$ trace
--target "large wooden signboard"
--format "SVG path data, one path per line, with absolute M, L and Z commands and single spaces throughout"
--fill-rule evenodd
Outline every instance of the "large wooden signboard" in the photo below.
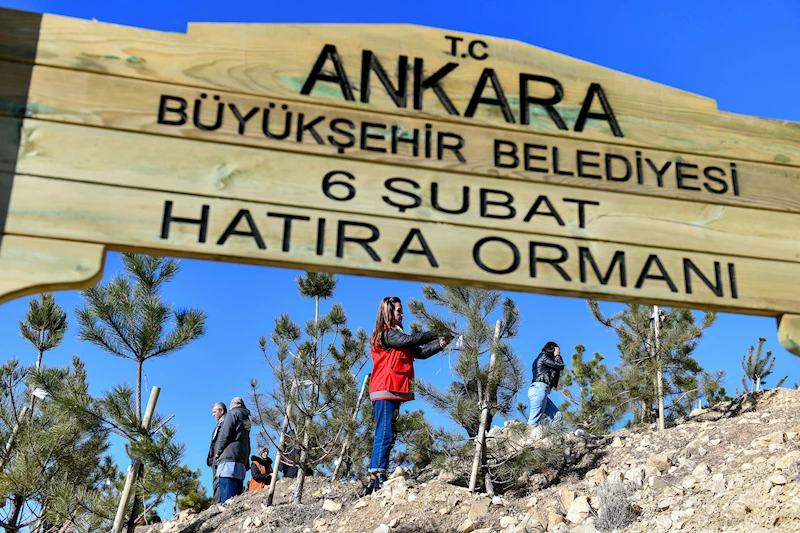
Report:
M 718 112 L 714 101 L 517 42 L 415 26 L 191 24 L 186 34 L 164 33 L 63 17 L 0 9 L 0 301 L 47 289 L 86 287 L 100 278 L 105 250 L 134 251 L 630 302 L 643 302 L 778 317 L 782 345 L 800 356 L 800 125 Z

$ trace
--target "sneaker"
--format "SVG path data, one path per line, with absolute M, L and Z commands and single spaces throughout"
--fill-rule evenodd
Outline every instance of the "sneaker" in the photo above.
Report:
M 369 495 L 379 490 L 383 487 L 383 483 L 388 479 L 385 473 L 380 473 L 374 478 L 370 478 L 366 487 L 364 495 Z
M 586 431 L 582 429 L 576 429 L 574 433 L 577 437 L 581 438 L 585 438 L 588 435 Z

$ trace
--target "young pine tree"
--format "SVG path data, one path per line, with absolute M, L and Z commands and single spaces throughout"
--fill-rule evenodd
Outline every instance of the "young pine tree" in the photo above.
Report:
M 299 467 L 293 502 L 301 503 L 306 473 L 321 464 L 331 470 L 343 440 L 358 430 L 359 421 L 352 422 L 361 383 L 357 378 L 367 361 L 368 336 L 363 329 L 352 332 L 347 326 L 347 317 L 341 304 L 333 304 L 327 314 L 320 315 L 320 301 L 333 297 L 336 284 L 335 276 L 329 274 L 309 272 L 296 279 L 301 297 L 313 299 L 315 303 L 314 320 L 308 320 L 302 329 L 286 312 L 277 319 L 271 336 L 273 349 L 271 354 L 265 337 L 258 341 L 273 373 L 275 388 L 267 395 L 260 394 L 257 380 L 251 381 L 251 396 L 255 409 L 252 423 L 263 428 L 262 437 L 267 439 L 281 453 L 283 463 Z M 289 412 L 288 425 L 295 431 L 283 435 L 283 447 L 280 437 L 286 426 L 283 422 Z M 281 465 L 275 464 L 276 472 Z
M 771 374 L 776 360 L 771 351 L 767 351 L 762 358 L 762 352 L 763 346 L 766 341 L 766 338 L 759 338 L 758 347 L 750 346 L 747 354 L 742 357 L 741 364 L 744 374 L 742 377 L 743 392 L 753 392 L 760 391 L 765 383 L 764 379 Z M 778 382 L 776 387 L 780 387 L 788 376 Z
M 608 434 L 624 415 L 624 409 L 620 404 L 617 391 L 614 386 L 612 373 L 603 362 L 603 357 L 597 352 L 590 361 L 584 361 L 585 346 L 576 344 L 571 364 L 563 374 L 559 389 L 567 400 L 562 406 L 565 422 L 593 434 Z
M 29 368 L 26 387 L 22 387 L 18 377 L 21 373 L 16 360 L 9 361 L 0 370 L 4 384 L 13 386 L 5 390 L 8 401 L 2 403 L 3 421 L 13 416 L 19 424 L 17 439 L 17 452 L 12 455 L 0 480 L 0 494 L 12 500 L 1 520 L 6 532 L 15 532 L 22 528 L 41 529 L 53 527 L 71 529 L 90 523 L 92 519 L 92 503 L 101 490 L 101 471 L 98 466 L 108 447 L 107 432 L 97 420 L 76 417 L 63 409 L 57 398 L 70 397 L 84 403 L 91 403 L 84 365 L 74 356 L 71 367 L 53 368 L 42 365 L 40 369 Z M 35 408 L 30 416 L 20 417 L 14 408 L 16 398 L 24 397 L 33 388 L 46 392 L 35 404 Z
M 142 420 L 142 378 L 144 362 L 156 357 L 164 357 L 178 351 L 205 334 L 205 313 L 198 309 L 177 309 L 163 299 L 162 291 L 165 284 L 173 280 L 179 271 L 179 262 L 175 259 L 139 254 L 125 253 L 122 257 L 124 271 L 106 284 L 100 284 L 81 292 L 86 304 L 76 312 L 80 328 L 78 339 L 91 343 L 110 354 L 136 362 L 136 379 L 135 396 L 132 404 L 136 420 L 140 425 Z M 139 516 L 142 499 L 154 495 L 141 493 L 147 481 L 143 477 L 135 495 L 128 529 L 129 533 L 133 532 L 135 516 Z M 127 406 L 128 396 L 121 396 L 115 400 L 119 406 Z M 177 447 L 157 439 L 144 439 L 146 443 L 159 442 L 168 448 Z M 122 393 L 125 388 L 115 388 L 110 394 Z M 171 432 L 166 427 L 159 435 L 164 436 Z M 130 441 L 129 446 L 136 447 L 135 441 Z
M 620 312 L 608 317 L 601 311 L 598 302 L 589 300 L 589 307 L 596 320 L 617 333 L 621 362 L 615 369 L 612 380 L 626 411 L 633 413 L 633 424 L 659 422 L 659 402 L 663 402 L 666 419 L 674 419 L 689 413 L 692 406 L 691 400 L 701 388 L 702 367 L 692 355 L 705 330 L 712 326 L 716 319 L 716 313 L 705 313 L 699 322 L 690 310 L 674 308 L 665 313 L 656 336 L 652 321 L 653 307 L 637 304 L 629 304 Z
M 462 427 L 475 441 L 473 467 L 470 476 L 470 490 L 476 490 L 479 477 L 483 479 L 488 493 L 493 491 L 490 465 L 487 455 L 486 436 L 496 415 L 507 416 L 515 409 L 514 398 L 523 385 L 523 375 L 520 362 L 509 342 L 518 332 L 519 314 L 516 304 L 509 298 L 503 298 L 500 292 L 486 289 L 424 286 L 422 290 L 426 302 L 411 299 L 409 309 L 425 328 L 441 335 L 460 336 L 462 340 L 455 363 L 451 369 L 454 379 L 445 392 L 419 379 L 417 386 L 421 396 L 437 410 L 445 414 Z M 445 319 L 434 308 L 443 308 L 451 317 Z

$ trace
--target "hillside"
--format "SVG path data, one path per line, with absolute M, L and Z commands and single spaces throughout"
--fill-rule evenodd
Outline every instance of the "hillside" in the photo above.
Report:
M 608 480 L 624 479 L 629 490 L 627 497 L 636 513 L 631 524 L 620 531 L 633 533 L 700 532 L 754 533 L 800 531 L 800 392 L 789 389 L 774 389 L 744 396 L 711 409 L 702 410 L 660 435 L 650 429 L 622 430 L 601 439 L 568 437 L 572 462 L 553 479 L 535 476 L 526 495 L 489 498 L 437 479 L 394 477 L 381 492 L 360 499 L 361 483 L 332 483 L 322 478 L 308 478 L 304 505 L 291 505 L 292 480 L 279 480 L 276 507 L 263 507 L 264 492 L 247 493 L 197 515 L 184 514 L 162 524 L 137 528 L 137 533 L 214 533 L 246 531 L 270 533 L 396 533 L 429 532 L 592 533 L 623 512 L 621 494 L 604 499 L 609 492 Z

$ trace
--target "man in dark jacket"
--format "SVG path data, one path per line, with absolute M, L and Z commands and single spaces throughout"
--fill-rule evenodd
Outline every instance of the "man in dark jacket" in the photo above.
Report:
M 215 504 L 220 503 L 220 497 L 218 479 L 216 475 L 216 468 L 214 462 L 214 449 L 220 429 L 221 429 L 227 408 L 223 402 L 218 402 L 212 406 L 212 416 L 218 421 L 213 432 L 211 441 L 207 457 L 207 466 L 211 467 L 213 478 L 213 500 Z
M 533 363 L 532 368 L 533 379 L 528 394 L 531 406 L 528 424 L 535 427 L 539 425 L 544 415 L 550 416 L 553 424 L 560 421 L 562 416 L 555 404 L 548 397 L 551 390 L 557 387 L 561 372 L 565 367 L 563 360 L 560 355 L 560 349 L 556 343 L 548 342 Z
M 216 474 L 219 480 L 220 494 L 220 503 L 224 503 L 228 499 L 243 492 L 243 481 L 246 475 L 248 462 L 250 455 L 250 411 L 246 408 L 242 399 L 237 397 L 231 401 L 230 408 L 224 419 L 223 424 L 218 434 L 214 449 L 214 459 L 216 466 Z

